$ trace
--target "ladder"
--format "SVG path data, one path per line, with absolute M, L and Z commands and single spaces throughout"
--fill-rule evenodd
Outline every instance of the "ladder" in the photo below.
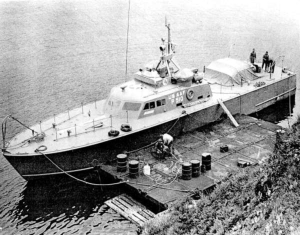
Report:
M 218 101 L 221 106 L 228 116 L 234 125 L 236 127 L 240 126 L 239 125 L 230 112 L 225 105 L 221 99 L 218 99 Z

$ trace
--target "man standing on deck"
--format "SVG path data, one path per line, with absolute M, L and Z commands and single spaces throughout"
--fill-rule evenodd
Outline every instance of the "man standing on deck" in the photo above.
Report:
M 267 50 L 263 57 L 262 69 L 262 71 L 265 64 L 265 71 L 267 71 L 269 64 L 269 57 L 268 52 Z
M 269 63 L 269 71 L 270 73 L 274 73 L 275 67 L 275 60 L 271 57 L 270 56 Z
M 254 48 L 250 55 L 250 63 L 254 64 L 254 63 L 256 59 L 256 53 Z

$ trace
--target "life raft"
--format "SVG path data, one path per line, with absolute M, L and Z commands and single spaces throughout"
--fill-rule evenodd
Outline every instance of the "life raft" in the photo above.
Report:
M 192 89 L 188 89 L 187 94 L 186 92 L 186 96 L 188 100 L 192 100 L 194 96 L 194 91 Z
M 108 136 L 113 137 L 114 137 L 118 136 L 120 132 L 117 130 L 111 130 L 108 132 Z
M 129 124 L 122 124 L 121 126 L 121 130 L 124 132 L 129 132 L 133 129 L 132 128 Z

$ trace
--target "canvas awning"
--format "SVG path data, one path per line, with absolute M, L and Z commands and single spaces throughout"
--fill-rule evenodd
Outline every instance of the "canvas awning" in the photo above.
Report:
M 209 80 L 209 82 L 214 83 L 216 83 L 224 85 L 231 86 L 236 85 L 234 84 L 240 85 L 243 83 L 257 79 L 258 77 L 253 71 L 251 65 L 246 62 L 231 58 L 223 58 L 225 59 L 221 59 L 214 61 L 207 66 L 205 72 L 205 79 Z

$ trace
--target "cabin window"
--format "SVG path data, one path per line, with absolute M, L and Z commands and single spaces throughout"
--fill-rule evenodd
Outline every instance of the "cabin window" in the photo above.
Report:
M 182 103 L 177 103 L 176 106 L 179 107 L 177 106 L 182 106 Z
M 149 109 L 149 103 L 146 103 L 144 109 L 145 110 Z
M 123 108 L 123 110 L 136 111 L 138 111 L 139 110 L 141 105 L 140 103 L 126 102 L 125 101 Z
M 157 107 L 159 107 L 163 104 L 161 104 L 161 100 L 157 100 L 156 103 L 157 103 Z
M 203 97 L 203 95 L 202 95 L 198 97 L 198 99 L 202 99 Z
M 150 109 L 156 108 L 155 107 L 155 102 L 150 102 Z
M 157 107 L 159 107 L 165 105 L 165 99 L 161 99 L 163 100 L 157 100 L 156 103 Z
M 150 109 L 154 109 L 155 107 L 155 101 L 148 103 L 145 104 L 144 110 Z

